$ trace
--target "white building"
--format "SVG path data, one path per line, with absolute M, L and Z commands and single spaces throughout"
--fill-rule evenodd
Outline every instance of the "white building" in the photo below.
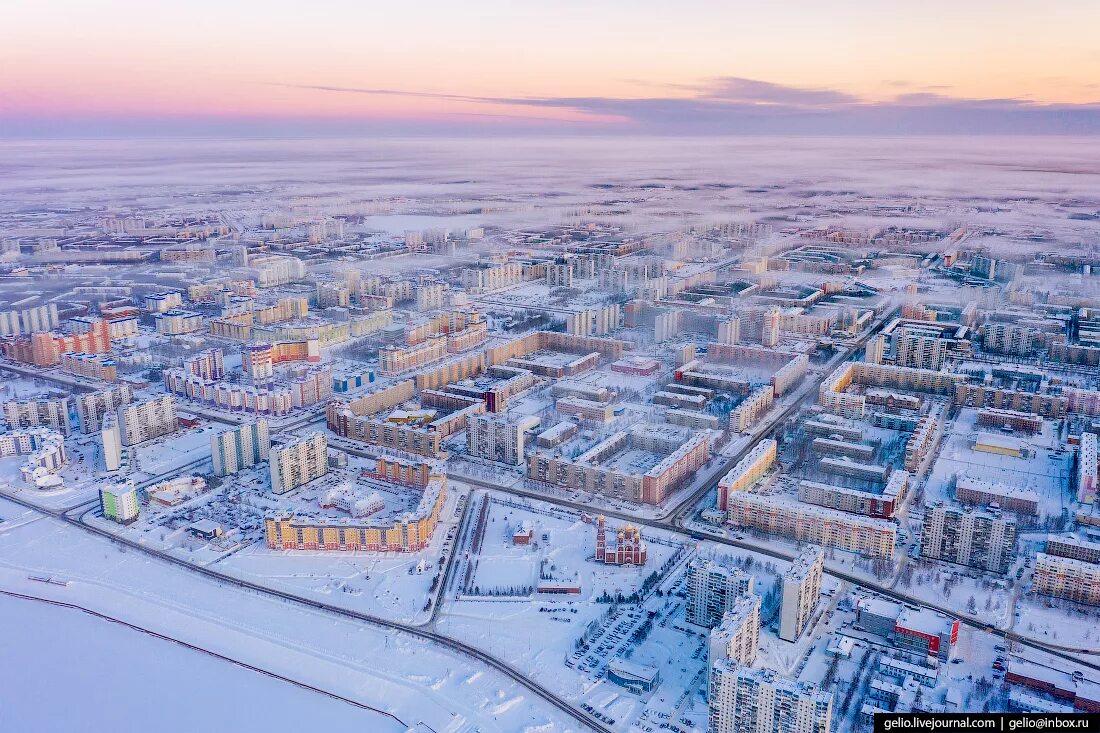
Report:
M 69 418 L 70 408 L 70 400 L 68 396 L 54 397 L 44 396 L 36 399 L 20 400 L 13 399 L 3 403 L 3 415 L 10 430 L 18 430 L 36 427 L 48 427 L 67 436 L 71 433 Z
M 779 638 L 791 642 L 796 641 L 807 626 L 820 594 L 820 588 L 824 565 L 824 553 L 820 547 L 809 547 L 798 556 L 782 578 L 782 590 Z
M 487 413 L 480 415 L 471 415 L 467 417 L 466 433 L 468 454 L 493 461 L 515 465 L 522 465 L 524 458 L 524 446 L 526 434 L 539 425 L 539 417 L 529 416 L 514 420 L 502 414 Z
M 735 599 L 728 610 L 723 615 L 720 624 L 711 630 L 709 637 L 708 654 L 708 674 L 716 661 L 729 660 L 742 665 L 751 666 L 757 655 L 759 640 L 761 598 L 756 593 Z
M 103 420 L 101 438 L 103 457 L 106 470 L 110 472 L 120 470 L 122 461 L 122 443 L 121 432 L 118 419 L 115 414 L 107 414 Z
M 718 323 L 717 339 L 719 343 L 734 345 L 740 343 L 740 318 L 734 317 L 727 321 L 723 321 Z
M 1083 432 L 1080 438 L 1080 445 L 1078 454 L 1077 477 L 1077 500 L 1084 503 L 1094 503 L 1096 496 L 1096 490 L 1098 462 L 1097 453 L 1097 433 Z
M 269 426 L 267 420 L 261 418 L 252 423 L 244 424 L 216 435 L 212 435 L 210 439 L 211 451 L 214 473 L 219 476 L 233 474 L 268 459 L 270 448 Z
M 272 493 L 282 494 L 322 476 L 328 472 L 327 448 L 327 438 L 323 433 L 315 432 L 284 446 L 270 449 L 270 470 Z
M 712 666 L 710 677 L 709 713 L 711 733 L 830 733 L 833 696 L 812 683 L 787 678 L 770 669 L 753 669 L 739 665 L 731 660 L 720 660 Z
M 18 335 L 55 330 L 59 325 L 58 311 L 55 302 L 43 305 L 24 309 L 5 311 L 0 311 L 0 335 Z
M 702 626 L 713 627 L 720 623 L 724 613 L 732 607 L 740 597 L 752 595 L 754 578 L 740 569 L 724 567 L 712 561 L 695 558 L 689 564 L 687 574 L 687 597 L 686 618 L 688 622 Z
M 970 507 L 964 508 L 938 502 L 926 510 L 920 545 L 922 557 L 970 566 L 997 573 L 1006 573 L 1015 555 L 1016 533 L 1016 524 L 1014 520 L 1001 516 L 999 512 L 977 511 Z
M 131 446 L 175 432 L 178 426 L 173 397 L 169 394 L 118 407 L 116 414 L 124 446 Z
M 121 383 L 108 389 L 76 395 L 75 399 L 80 431 L 88 434 L 100 431 L 102 421 L 106 414 L 115 412 L 119 407 L 133 402 L 133 391 L 130 385 L 126 383 Z
M 175 309 L 155 314 L 154 318 L 157 332 L 163 335 L 180 335 L 198 332 L 203 329 L 204 323 L 203 316 L 196 312 L 178 309 Z

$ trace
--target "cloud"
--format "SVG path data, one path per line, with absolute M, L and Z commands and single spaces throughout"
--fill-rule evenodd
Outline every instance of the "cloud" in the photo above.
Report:
M 664 135 L 863 135 L 872 136 L 962 134 L 978 135 L 1049 134 L 1100 135 L 1100 104 L 1045 104 L 1020 98 L 982 99 L 949 96 L 947 88 L 914 86 L 907 82 L 893 82 L 899 93 L 889 100 L 870 100 L 836 89 L 791 86 L 729 75 L 692 85 L 654 84 L 646 97 L 581 96 L 575 97 L 508 97 L 322 84 L 292 84 L 269 82 L 265 85 L 330 94 L 407 97 L 440 100 L 436 114 L 411 120 L 375 120 L 368 116 L 351 116 L 338 120 L 265 118 L 228 120 L 226 124 L 294 124 L 294 129 L 369 126 L 464 134 L 497 133 L 510 126 L 518 133 L 553 132 L 605 134 L 609 132 Z M 194 124 L 196 119 L 159 120 L 174 126 Z M 23 127 L 41 123 L 33 119 Z M 461 110 L 449 102 L 465 105 Z
M 764 81 L 738 77 L 722 77 L 713 80 L 705 87 L 706 91 L 701 98 L 708 100 L 745 104 L 763 104 L 786 105 L 797 107 L 816 107 L 855 104 L 861 101 L 858 97 L 837 90 L 794 87 Z

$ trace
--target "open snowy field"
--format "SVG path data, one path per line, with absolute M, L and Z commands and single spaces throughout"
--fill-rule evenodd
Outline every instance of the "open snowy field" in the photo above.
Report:
M 0 614 L 6 619 L 8 631 L 0 635 L 0 653 L 9 669 L 18 669 L 20 673 L 6 675 L 0 697 L 0 716 L 6 729 L 26 732 L 64 730 L 126 730 L 138 720 L 154 722 L 156 729 L 165 733 L 185 733 L 206 727 L 215 719 L 218 725 L 240 730 L 305 725 L 321 717 L 334 724 L 384 733 L 400 733 L 406 729 L 400 720 L 341 702 L 327 696 L 79 611 L 0 594 Z M 45 703 L 60 691 L 64 691 L 65 705 Z M 110 659 L 109 675 L 104 661 Z
M 0 526 L 0 585 L 1 589 L 52 597 L 99 611 L 392 713 L 411 726 L 421 720 L 440 733 L 473 727 L 496 732 L 577 730 L 576 725 L 551 710 L 514 681 L 424 640 L 207 580 L 136 551 L 124 549 L 80 529 L 31 513 L 0 499 L 0 515 L 9 520 Z M 29 580 L 28 575 L 48 575 L 70 584 L 62 587 Z

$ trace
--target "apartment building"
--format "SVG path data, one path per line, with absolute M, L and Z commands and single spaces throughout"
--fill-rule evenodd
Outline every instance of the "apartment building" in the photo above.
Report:
M 950 340 L 936 335 L 927 335 L 920 331 L 903 328 L 894 336 L 895 365 L 902 367 L 935 370 L 941 369 L 948 355 L 950 348 Z
M 756 660 L 759 644 L 760 614 L 762 598 L 754 593 L 734 599 L 729 607 L 723 614 L 720 621 L 710 632 L 708 640 L 708 673 L 716 661 L 729 660 L 741 665 L 749 666 Z
M 467 454 L 511 465 L 522 465 L 524 457 L 524 445 L 527 434 L 539 425 L 539 418 L 534 416 L 513 419 L 503 414 L 489 413 L 478 415 L 468 415 L 466 421 Z
M 143 300 L 143 309 L 148 312 L 153 313 L 165 313 L 172 310 L 182 308 L 183 304 L 182 293 L 173 291 L 162 292 L 146 295 Z
M 350 401 L 331 401 L 326 408 L 326 421 L 328 428 L 338 435 L 399 451 L 433 457 L 445 455 L 442 451 L 443 434 L 416 425 L 390 421 L 385 418 L 385 412 L 414 398 L 415 392 L 413 380 L 405 380 Z
M 774 466 L 777 458 L 778 444 L 774 439 L 767 438 L 758 442 L 749 453 L 745 456 L 719 480 L 717 495 L 717 509 L 726 512 L 729 494 L 745 491 L 766 475 L 769 470 Z
M 994 506 L 1006 511 L 1036 515 L 1038 511 L 1040 498 L 1037 492 L 1030 488 L 976 479 L 964 475 L 956 477 L 955 498 L 962 503 L 983 506 Z
M 922 557 L 965 565 L 996 573 L 1006 573 L 1015 556 L 1016 526 L 1015 520 L 1002 517 L 999 512 L 981 511 L 949 505 L 943 502 L 937 502 L 926 510 L 920 545 Z
M 317 550 L 415 552 L 426 548 L 430 542 L 446 499 L 447 480 L 440 467 L 421 461 L 421 467 L 413 468 L 409 465 L 381 467 L 375 477 L 397 470 L 418 477 L 413 484 L 422 490 L 420 498 L 414 510 L 385 518 L 351 518 L 299 517 L 287 511 L 265 517 L 265 535 L 268 548 L 290 550 Z
M 800 501 L 849 513 L 858 514 L 880 519 L 890 519 L 904 500 L 908 487 L 909 473 L 898 469 L 891 472 L 881 493 L 804 480 L 799 483 L 798 497 Z
M 120 407 L 133 402 L 133 391 L 130 385 L 125 383 L 121 383 L 111 388 L 94 392 L 78 394 L 74 396 L 78 418 L 78 424 L 81 432 L 88 434 L 100 431 L 102 421 L 105 415 L 113 413 Z
M 313 338 L 294 341 L 285 341 L 270 343 L 257 343 L 244 345 L 241 351 L 242 369 L 253 382 L 270 381 L 274 372 L 274 366 L 290 362 L 300 362 L 317 363 L 321 361 L 319 339 Z
M 269 426 L 267 420 L 259 419 L 252 423 L 244 424 L 210 437 L 214 475 L 221 476 L 233 474 L 268 459 L 270 448 Z
M 893 387 L 898 389 L 946 395 L 955 394 L 958 403 L 957 389 L 964 389 L 966 377 L 963 375 L 884 364 L 876 364 L 865 362 L 846 362 L 838 367 L 819 387 L 818 404 L 827 411 L 848 418 L 863 419 L 867 400 L 863 395 L 851 394 L 846 391 L 853 383 L 871 387 Z
M 1058 557 L 1070 558 L 1092 563 L 1100 563 L 1100 543 L 1082 540 L 1070 535 L 1065 536 L 1049 535 L 1046 542 L 1045 550 L 1047 554 Z
M 58 328 L 59 324 L 57 305 L 53 303 L 24 309 L 0 311 L 0 335 L 11 335 L 15 336 L 37 332 L 47 332 Z
M 754 577 L 739 569 L 722 566 L 711 560 L 695 558 L 688 565 L 686 581 L 686 618 L 688 622 L 705 627 L 713 627 L 721 621 L 724 613 L 732 607 L 738 599 L 753 594 Z
M 305 263 L 294 257 L 275 255 L 249 257 L 248 266 L 245 271 L 256 283 L 259 288 L 267 288 L 282 285 L 302 279 L 306 273 Z
M 736 407 L 730 412 L 729 421 L 729 428 L 731 432 L 745 432 L 770 410 L 774 403 L 775 389 L 769 384 L 757 388 Z
M 12 399 L 3 404 L 4 419 L 9 429 L 16 430 L 34 427 L 48 427 L 66 436 L 71 434 L 69 418 L 71 403 L 69 396 L 59 396 L 53 397 L 43 396 L 35 399 L 20 400 Z
M 270 449 L 269 456 L 270 474 L 272 493 L 282 494 L 327 474 L 328 470 L 327 439 L 323 433 L 315 432 L 286 445 Z
M 1062 418 L 1071 410 L 1070 397 L 1076 393 L 1066 389 L 1063 394 L 1049 394 L 1011 389 L 980 384 L 959 383 L 955 388 L 954 405 L 962 407 L 991 408 L 1036 414 L 1046 418 Z
M 1097 494 L 1098 448 L 1098 437 L 1096 433 L 1088 432 L 1083 432 L 1080 437 L 1076 471 L 1076 495 L 1079 502 L 1090 504 L 1094 503 Z
M 388 346 L 379 350 L 379 372 L 384 375 L 393 375 L 443 359 L 448 353 L 448 337 L 442 334 L 430 336 L 423 342 L 414 346 Z
M 734 345 L 740 343 L 740 327 L 741 323 L 739 318 L 734 317 L 728 320 L 719 322 L 717 332 L 717 339 L 719 343 Z
M 1015 324 L 997 323 L 988 323 L 980 327 L 979 334 L 982 339 L 983 349 L 988 352 L 1020 356 L 1029 356 L 1042 344 L 1042 332 L 1034 328 Z
M 224 356 L 222 349 L 207 349 L 183 360 L 183 369 L 188 373 L 205 379 L 214 380 L 223 379 L 225 375 Z
M 771 669 L 754 669 L 740 665 L 732 660 L 720 660 L 711 666 L 709 693 L 709 733 L 830 733 L 833 696 L 813 683 L 788 678 Z
M 137 488 L 132 480 L 100 487 L 100 496 L 102 516 L 107 519 L 123 524 L 129 524 L 137 520 L 140 510 Z
M 530 479 L 642 503 L 658 504 L 706 463 L 710 451 L 711 435 L 706 432 L 696 432 L 670 425 L 636 425 L 629 430 L 617 432 L 575 457 L 543 450 L 527 453 L 527 474 Z M 629 466 L 621 466 L 611 459 L 629 450 L 640 450 L 663 455 L 662 459 L 651 466 L 634 469 Z
M 809 547 L 802 551 L 782 577 L 782 590 L 780 614 L 779 638 L 793 643 L 807 627 L 820 595 L 821 582 L 824 566 L 824 554 L 821 547 Z
M 109 413 L 103 416 L 101 435 L 101 445 L 105 467 L 108 472 L 120 470 L 122 463 L 122 442 L 121 431 L 117 417 L 114 413 Z
M 1100 605 L 1100 564 L 1071 557 L 1062 557 L 1046 553 L 1037 553 L 1032 582 L 1032 591 L 1037 594 L 1057 597 L 1088 605 Z
M 295 406 L 295 395 L 289 387 L 266 388 L 236 385 L 226 382 L 207 379 L 188 373 L 181 369 L 166 369 L 163 373 L 165 388 L 170 392 L 195 402 L 212 405 L 219 408 L 235 412 L 245 412 L 257 415 L 279 416 L 289 414 Z M 327 388 L 331 390 L 331 382 Z
M 111 382 L 118 381 L 117 361 L 111 356 L 102 354 L 89 354 L 78 352 L 68 352 L 60 355 L 59 367 L 63 372 L 90 379 Z
M 123 445 L 132 446 L 175 432 L 178 428 L 174 399 L 170 394 L 124 405 L 117 408 L 116 412 Z
M 461 273 L 461 284 L 472 294 L 477 294 L 512 286 L 518 284 L 523 281 L 522 265 L 516 262 L 496 263 L 480 263 L 476 266 L 463 269 Z
M 865 556 L 889 558 L 893 556 L 896 540 L 896 526 L 888 521 L 859 516 L 821 507 L 807 505 L 778 496 L 741 493 L 729 493 L 727 515 L 727 521 L 734 526 L 751 528 L 805 542 L 857 552 Z
M 158 333 L 169 336 L 190 334 L 201 331 L 204 326 L 204 319 L 200 313 L 179 309 L 173 309 L 168 311 L 154 315 L 155 326 Z
M 109 328 L 107 322 L 100 319 L 93 319 L 94 323 L 86 332 L 63 335 L 52 332 L 35 332 L 28 335 L 6 337 L 0 343 L 0 348 L 5 358 L 42 367 L 51 367 L 57 365 L 60 361 L 61 354 L 68 352 L 79 352 L 100 354 L 111 352 Z
M 301 297 L 288 297 L 271 304 L 253 307 L 252 312 L 255 322 L 261 324 L 267 324 L 296 319 L 306 318 L 309 314 L 309 302 L 307 298 Z

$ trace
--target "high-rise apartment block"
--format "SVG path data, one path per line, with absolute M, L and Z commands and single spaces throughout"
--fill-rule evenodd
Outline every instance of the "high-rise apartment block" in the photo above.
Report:
M 712 561 L 696 558 L 689 563 L 686 582 L 687 594 L 686 619 L 691 623 L 712 628 L 722 621 L 723 614 L 735 604 L 738 598 L 751 595 L 753 590 L 754 577 L 736 568 L 727 568 Z
M 782 590 L 780 615 L 779 638 L 791 642 L 796 641 L 808 624 L 819 597 L 824 564 L 824 553 L 820 547 L 808 547 L 797 557 L 782 578 Z
M 183 335 L 198 332 L 204 328 L 204 318 L 200 313 L 179 309 L 174 309 L 161 313 L 157 313 L 154 317 L 157 332 L 163 335 Z
M 214 474 L 220 476 L 225 476 L 253 466 L 259 462 L 268 459 L 270 448 L 269 426 L 267 420 L 259 419 L 252 423 L 244 424 L 216 435 L 211 435 L 210 442 Z
M 753 669 L 739 665 L 731 660 L 719 660 L 711 668 L 709 703 L 710 733 L 830 733 L 833 696 L 814 684 L 785 677 L 770 669 Z
M 1014 520 L 1001 516 L 999 512 L 978 511 L 937 502 L 926 511 L 920 545 L 922 557 L 970 566 L 996 573 L 1005 573 L 1014 558 L 1017 528 Z
M 120 407 L 133 402 L 133 391 L 129 384 L 123 383 L 109 389 L 75 395 L 75 399 L 80 431 L 88 434 L 98 432 L 101 428 L 101 423 L 105 415 L 113 413 Z
M 18 310 L 0 311 L 0 335 L 17 335 L 51 331 L 59 326 L 58 310 L 55 302 L 39 306 Z
M 4 418 L 10 430 L 16 430 L 34 427 L 48 427 L 67 436 L 71 433 L 69 417 L 71 403 L 69 396 L 50 397 L 44 396 L 39 398 L 26 400 L 9 400 L 3 404 Z
M 1096 433 L 1088 432 L 1083 432 L 1080 437 L 1076 477 L 1077 484 L 1076 493 L 1078 501 L 1090 504 L 1095 502 L 1097 492 L 1098 451 L 1098 437 Z
M 164 313 L 182 307 L 183 304 L 182 293 L 174 291 L 163 292 L 150 294 L 145 296 L 143 302 L 143 306 L 146 311 L 153 313 Z
M 221 349 L 214 348 L 202 351 L 184 360 L 183 367 L 186 372 L 208 380 L 219 380 L 225 378 L 224 355 Z
M 734 345 L 740 343 L 740 319 L 735 317 L 726 321 L 722 321 L 718 323 L 717 339 L 719 343 Z
M 122 438 L 118 418 L 113 412 L 105 415 L 102 422 L 101 443 L 106 471 L 112 472 L 120 469 L 122 460 Z
M 761 333 L 761 344 L 768 348 L 772 348 L 778 345 L 780 338 L 781 319 L 782 313 L 778 307 L 770 307 L 764 312 Z
M 131 446 L 175 432 L 178 428 L 174 399 L 170 394 L 133 403 L 118 408 L 116 412 L 121 433 L 123 446 Z
M 509 419 L 506 415 L 491 413 L 467 416 L 467 454 L 494 461 L 518 466 L 523 463 L 525 438 L 527 433 L 539 425 L 539 419 L 533 416 L 517 419 Z
M 128 524 L 136 520 L 140 511 L 137 490 L 132 479 L 121 483 L 104 486 L 100 488 L 100 496 L 102 515 L 106 518 L 119 523 Z
M 270 450 L 270 471 L 272 493 L 282 494 L 322 476 L 328 472 L 327 448 L 327 439 L 323 433 L 316 432 L 290 443 Z
M 939 370 L 943 365 L 946 359 L 950 343 L 948 339 L 923 334 L 922 332 L 908 329 L 902 329 L 895 338 L 895 362 L 896 366 L 933 370 Z
M 756 593 L 736 598 L 723 615 L 720 623 L 710 631 L 708 646 L 708 667 L 713 668 L 714 663 L 721 660 L 730 660 L 739 664 L 749 666 L 756 658 L 759 642 L 761 598 Z

